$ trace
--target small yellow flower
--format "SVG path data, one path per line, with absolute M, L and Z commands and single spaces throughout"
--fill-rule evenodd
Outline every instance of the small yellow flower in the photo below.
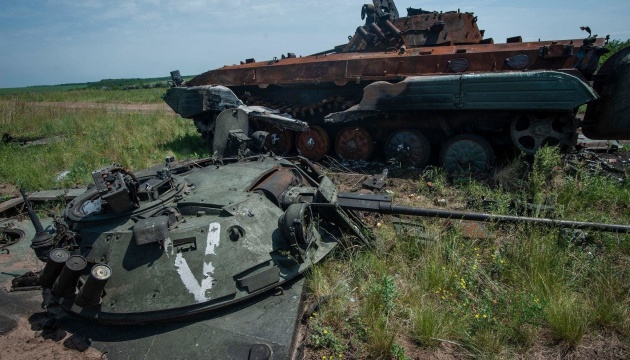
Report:
M 476 314 L 475 317 L 477 319 L 479 319 L 480 315 L 478 314 Z
M 441 300 L 445 300 L 445 296 L 440 297 L 443 299 Z
M 327 334 L 329 332 L 326 330 L 324 330 L 324 334 Z
M 501 260 L 500 263 L 503 264 L 504 262 L 504 260 Z
M 486 319 L 487 317 L 486 313 L 485 315 L 484 313 L 483 318 Z
M 317 316 L 317 312 L 313 312 L 313 316 Z
M 378 222 L 377 225 L 378 228 L 382 227 L 382 223 Z
M 341 358 L 344 356 L 341 354 L 339 354 L 338 357 Z

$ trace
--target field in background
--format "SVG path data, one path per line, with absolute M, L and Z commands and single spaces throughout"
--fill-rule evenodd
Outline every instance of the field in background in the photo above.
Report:
M 168 86 L 169 77 L 161 78 L 135 79 L 104 79 L 97 82 L 43 86 L 33 86 L 18 88 L 0 88 L 0 100 L 68 102 L 119 103 L 161 103 L 160 97 Z M 185 76 L 183 80 L 188 80 L 192 76 Z
M 308 359 L 369 358 L 397 359 L 418 358 L 600 358 L 630 358 L 630 243 L 628 235 L 589 232 L 589 236 L 560 236 L 560 229 L 540 226 L 490 224 L 470 230 L 471 223 L 457 221 L 420 219 L 415 231 L 398 232 L 391 217 L 374 215 L 363 218 L 379 237 L 375 250 L 345 245 L 308 273 L 309 300 L 320 301 L 320 309 L 307 321 L 305 341 Z M 38 104 L 32 101 L 158 103 L 162 89 L 122 90 L 83 90 L 0 95 L 0 134 L 7 133 L 14 138 L 49 138 L 47 144 L 25 147 L 16 142 L 0 143 L 0 184 L 20 186 L 29 191 L 89 184 L 91 171 L 116 162 L 135 171 L 161 162 L 169 154 L 181 159 L 209 155 L 191 121 L 163 111 L 142 113 Z M 519 209 L 529 208 L 532 215 L 582 220 L 630 224 L 630 184 L 589 168 L 586 164 L 570 169 L 554 149 L 543 149 L 532 162 L 520 158 L 484 178 L 449 179 L 440 168 L 395 171 L 387 186 L 396 204 L 515 214 Z M 360 182 L 361 174 L 330 174 L 348 190 Z
M 0 102 L 0 133 L 18 139 L 50 139 L 48 143 L 35 146 L 23 146 L 18 142 L 10 142 L 0 145 L 0 182 L 23 187 L 29 191 L 87 185 L 90 180 L 90 171 L 116 163 L 134 170 L 142 169 L 163 161 L 166 156 L 174 156 L 179 159 L 207 155 L 206 147 L 202 143 L 191 121 L 185 120 L 174 114 L 161 110 L 145 112 L 114 111 L 107 108 L 70 108 L 52 105 L 42 106 L 36 103 L 13 99 Z M 93 92 L 86 90 L 63 93 L 66 99 L 79 102 Z M 41 95 L 49 101 L 48 95 Z

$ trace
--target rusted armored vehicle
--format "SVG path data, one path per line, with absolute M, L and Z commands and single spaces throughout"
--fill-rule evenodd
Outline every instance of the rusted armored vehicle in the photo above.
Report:
M 181 116 L 193 119 L 201 133 L 211 138 L 214 119 L 226 100 L 213 93 L 215 87 L 231 90 L 230 101 L 265 106 L 308 122 L 309 131 L 296 132 L 269 122 L 255 125 L 272 133 L 270 144 L 278 154 L 290 153 L 293 149 L 312 160 L 319 160 L 331 152 L 345 159 L 369 159 L 375 152 L 405 163 L 423 167 L 432 156 L 451 171 L 464 167 L 480 170 L 487 168 L 494 158 L 493 146 L 514 146 L 530 155 L 543 145 L 571 146 L 576 144 L 578 127 L 592 139 L 630 139 L 630 116 L 627 111 L 630 79 L 630 48 L 612 58 L 596 73 L 600 56 L 608 51 L 604 46 L 607 40 L 590 34 L 584 39 L 556 40 L 525 42 L 518 36 L 507 39 L 507 43 L 497 44 L 485 37 L 473 13 L 457 11 L 440 12 L 409 8 L 406 16 L 400 17 L 393 0 L 374 0 L 374 4 L 364 5 L 360 13 L 366 24 L 358 27 L 348 43 L 320 53 L 302 57 L 289 53 L 268 61 L 258 62 L 253 59 L 209 71 L 183 82 L 177 72 L 172 73 L 173 85 L 162 98 Z M 591 104 L 582 123 L 576 119 L 577 109 L 584 104 Z
M 369 159 L 375 151 L 388 158 L 419 166 L 426 164 L 433 151 L 440 162 L 453 172 L 462 167 L 484 169 L 492 162 L 494 146 L 509 145 L 532 155 L 542 145 L 572 146 L 576 144 L 578 126 L 588 136 L 595 139 L 624 139 L 630 137 L 628 111 L 629 49 L 611 59 L 595 74 L 606 39 L 593 36 L 583 39 L 524 42 L 517 36 L 500 45 L 484 37 L 473 14 L 458 11 L 436 12 L 409 8 L 406 17 L 400 17 L 393 1 L 374 0 L 374 4 L 364 5 L 360 13 L 365 22 L 347 44 L 311 56 L 297 57 L 292 53 L 260 63 L 250 58 L 239 65 L 227 66 L 204 73 L 184 83 L 175 75 L 174 85 L 163 98 L 177 113 L 194 120 L 200 132 L 211 138 L 214 117 L 222 110 L 211 89 L 216 85 L 228 87 L 236 99 L 249 104 L 264 105 L 308 122 L 311 129 L 302 133 L 269 123 L 257 125 L 273 133 L 269 144 L 281 155 L 294 149 L 311 159 L 318 160 L 331 151 L 346 159 Z M 576 110 L 583 104 L 591 104 L 582 123 L 575 118 Z

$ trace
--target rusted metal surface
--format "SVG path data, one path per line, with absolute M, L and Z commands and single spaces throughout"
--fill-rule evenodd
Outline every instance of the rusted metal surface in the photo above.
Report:
M 296 147 L 299 153 L 306 157 L 315 161 L 321 160 L 328 152 L 330 145 L 330 139 L 326 131 L 321 126 L 313 126 L 308 130 L 297 134 L 296 141 Z
M 241 65 L 228 66 L 207 72 L 188 81 L 188 86 L 196 86 L 206 84 L 217 84 L 227 86 L 259 86 L 301 84 L 331 83 L 341 86 L 354 82 L 381 80 L 396 81 L 408 76 L 423 74 L 428 75 L 453 74 L 450 62 L 466 59 L 469 65 L 463 72 L 514 71 L 511 59 L 519 55 L 523 59 L 528 58 L 526 70 L 549 69 L 573 69 L 577 61 L 576 55 L 583 39 L 520 43 L 458 45 L 408 48 L 402 53 L 398 50 L 372 52 L 368 53 L 342 53 L 319 56 L 280 59 L 273 62 L 260 62 Z M 604 44 L 604 39 L 597 39 L 595 45 L 600 46 Z M 542 49 L 547 49 L 544 56 L 540 56 Z
M 287 154 L 293 151 L 294 147 L 295 132 L 287 129 L 282 129 L 274 125 L 270 125 L 266 127 L 265 131 L 269 133 L 265 145 L 267 149 L 271 151 L 275 154 L 282 156 Z
M 599 139 L 630 138 L 630 124 L 627 89 L 630 78 L 630 66 L 618 65 L 630 58 L 622 55 L 616 63 L 604 66 L 598 74 L 594 74 L 601 56 L 608 51 L 605 47 L 608 38 L 598 38 L 585 26 L 588 36 L 582 39 L 550 40 L 526 42 L 519 35 L 506 39 L 505 43 L 495 44 L 493 39 L 485 39 L 473 12 L 431 11 L 409 8 L 405 17 L 400 15 L 393 0 L 374 0 L 361 8 L 362 23 L 347 43 L 309 56 L 298 57 L 291 53 L 266 61 L 247 60 L 203 73 L 176 88 L 194 89 L 211 84 L 228 87 L 243 104 L 264 106 L 308 123 L 309 131 L 296 134 L 295 146 L 298 153 L 317 161 L 329 153 L 346 159 L 365 160 L 375 153 L 412 166 L 426 166 L 432 149 L 441 151 L 444 144 L 458 135 L 477 135 L 492 146 L 513 146 L 531 155 L 544 145 L 574 146 L 579 122 L 574 116 L 580 106 L 594 104 L 595 109 L 587 113 L 583 131 Z M 190 107 L 185 117 L 192 118 L 204 136 L 212 132 L 212 125 L 217 112 L 209 107 Z M 273 152 L 284 153 L 291 147 L 290 135 L 274 131 L 269 147 L 276 146 Z
M 354 126 L 356 127 L 347 127 L 341 130 L 337 136 L 335 142 L 335 152 L 341 157 L 348 160 L 366 160 L 370 158 L 374 150 L 374 143 L 372 137 L 366 128 Z

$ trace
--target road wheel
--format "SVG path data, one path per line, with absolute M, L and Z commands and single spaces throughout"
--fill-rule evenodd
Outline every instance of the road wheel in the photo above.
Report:
M 319 161 L 327 154 L 330 142 L 329 137 L 325 130 L 319 126 L 311 126 L 309 130 L 303 132 L 299 132 L 296 137 L 296 147 L 300 154 L 313 161 Z
M 270 125 L 264 130 L 269 133 L 269 135 L 266 140 L 265 144 L 266 148 L 274 153 L 274 154 L 282 156 L 286 155 L 292 151 L 294 147 L 294 142 L 295 136 L 294 132 L 288 129 L 281 129 L 274 125 Z
M 487 172 L 494 162 L 494 152 L 491 145 L 484 139 L 480 136 L 469 134 L 462 134 L 453 137 L 446 142 L 442 147 L 440 154 L 440 163 L 448 174 L 452 176 L 466 176 Z
M 394 160 L 409 166 L 423 167 L 428 163 L 431 150 L 430 144 L 427 138 L 420 132 L 411 130 L 404 130 L 393 133 L 387 140 L 385 144 L 385 154 L 387 160 Z
M 574 146 L 576 141 L 576 127 L 570 116 L 562 114 L 547 113 L 547 114 L 542 113 L 540 114 L 525 114 L 517 116 L 511 123 L 510 132 L 511 138 L 515 146 L 529 155 L 533 155 L 541 146 L 562 146 L 567 147 Z
M 343 159 L 354 160 L 366 160 L 370 158 L 374 149 L 373 139 L 369 132 L 364 127 L 346 127 L 339 132 L 336 138 L 335 147 L 336 154 Z

